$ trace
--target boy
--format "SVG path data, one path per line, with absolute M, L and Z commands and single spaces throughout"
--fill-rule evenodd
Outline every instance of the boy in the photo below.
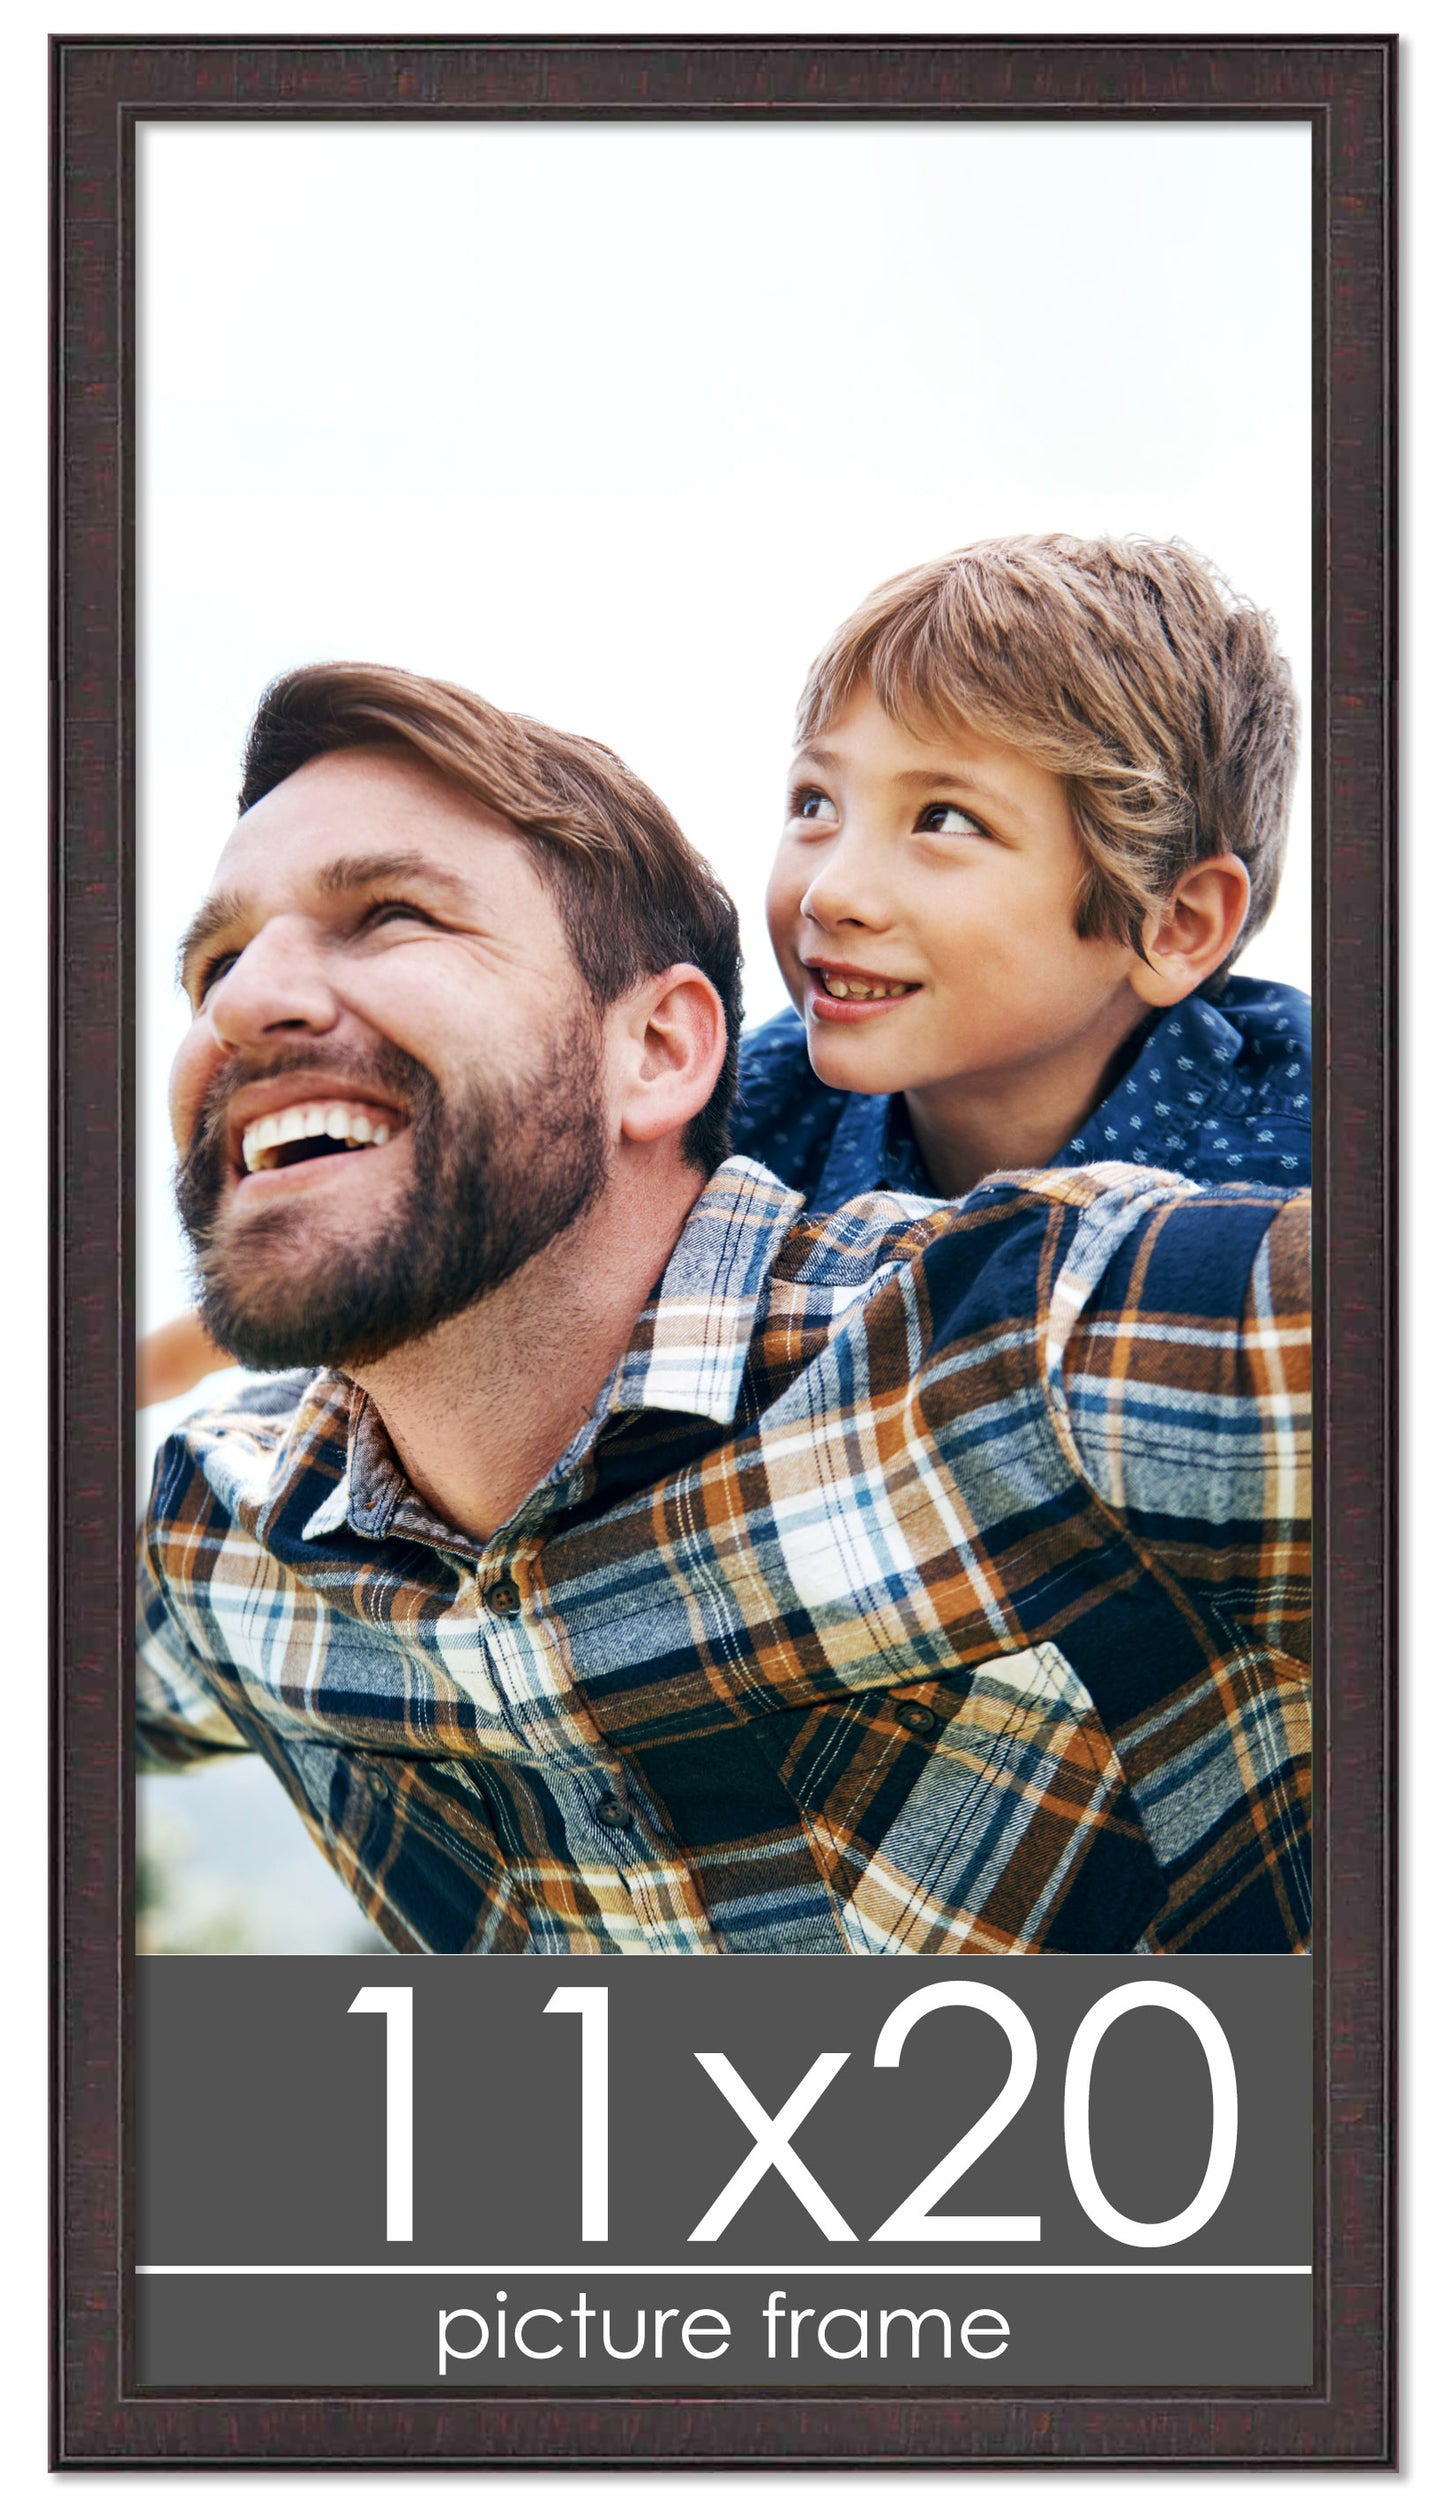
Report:
M 1295 699 L 1270 621 L 1184 545 L 1053 536 L 979 543 L 885 583 L 839 629 L 814 665 L 801 699 L 787 821 L 769 889 L 770 932 L 796 1006 L 744 1041 L 733 1147 L 767 1164 L 820 1210 L 877 1187 L 956 1196 L 994 1170 L 1122 1160 L 1171 1169 L 1203 1183 L 1310 1180 L 1309 1000 L 1289 987 L 1229 975 L 1232 959 L 1267 918 L 1278 884 L 1295 763 Z

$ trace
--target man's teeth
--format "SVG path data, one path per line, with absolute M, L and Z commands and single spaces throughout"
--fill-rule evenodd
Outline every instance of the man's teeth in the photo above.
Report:
M 870 1000 L 901 997 L 916 986 L 908 984 L 870 984 L 850 980 L 825 973 L 819 976 L 829 996 L 841 1000 L 851 999 Z
M 332 1100 L 289 1106 L 279 1113 L 264 1116 L 248 1125 L 242 1136 L 242 1154 L 247 1171 L 254 1172 L 273 1168 L 280 1150 L 302 1139 L 326 1137 L 351 1149 L 385 1146 L 391 1135 L 390 1126 L 356 1105 Z

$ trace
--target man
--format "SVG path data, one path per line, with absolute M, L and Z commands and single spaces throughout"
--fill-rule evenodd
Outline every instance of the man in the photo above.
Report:
M 1133 1168 L 995 1178 L 958 1205 L 876 1196 L 818 1218 L 756 1164 L 723 1160 L 739 1010 L 736 918 L 659 803 L 607 752 L 400 672 L 323 667 L 277 682 L 252 726 L 240 819 L 183 954 L 194 1019 L 172 1079 L 180 1193 L 211 1335 L 253 1368 L 302 1367 L 191 1421 L 161 1452 L 143 1544 L 139 1685 L 143 1762 L 181 1764 L 236 1745 L 265 1754 L 335 1867 L 394 1946 L 451 1952 L 1298 1950 L 1308 1935 L 1308 1268 L 1305 1203 L 1256 1187 L 1210 1195 Z

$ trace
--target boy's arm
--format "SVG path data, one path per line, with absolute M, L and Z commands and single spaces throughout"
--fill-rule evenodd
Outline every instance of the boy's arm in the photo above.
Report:
M 195 1310 L 188 1310 L 143 1336 L 137 1344 L 136 1407 L 141 1408 L 178 1397 L 211 1372 L 230 1366 L 235 1361 L 212 1342 Z
M 1234 1191 L 1168 1199 L 1149 1213 L 1113 1256 L 1064 1337 L 1054 1373 L 1060 1423 L 1090 1484 L 1163 1566 L 1261 1645 L 1308 1663 L 1310 1634 L 1310 1310 L 1309 1198 Z

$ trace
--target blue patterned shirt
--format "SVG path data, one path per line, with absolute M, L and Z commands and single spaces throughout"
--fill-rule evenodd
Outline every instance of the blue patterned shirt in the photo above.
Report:
M 1150 1018 L 1140 1030 L 1128 1068 L 1086 1124 L 1048 1160 L 1054 1168 L 1118 1160 L 1176 1172 L 1201 1183 L 1266 1182 L 1291 1190 L 1311 1181 L 1310 1001 L 1291 986 L 1231 976 L 1214 1002 L 1198 993 Z M 739 1099 L 731 1125 L 733 1148 L 769 1166 L 815 1210 L 829 1210 L 876 1188 L 925 1194 L 934 1188 L 922 1163 L 903 1097 L 851 1094 L 825 1086 L 812 1073 L 802 1021 L 791 1008 L 742 1040 Z

